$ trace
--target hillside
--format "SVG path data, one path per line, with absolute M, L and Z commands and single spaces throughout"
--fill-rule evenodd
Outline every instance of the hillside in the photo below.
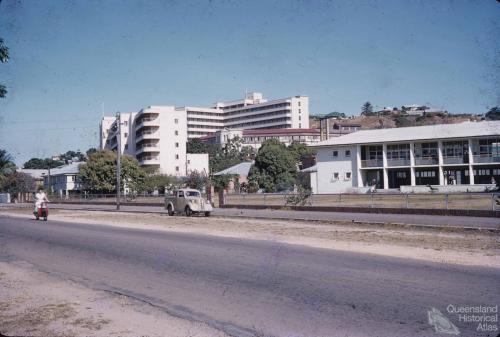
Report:
M 464 115 L 442 114 L 429 114 L 425 116 L 408 116 L 397 114 L 385 114 L 387 115 L 373 116 L 356 116 L 345 119 L 330 118 L 329 122 L 331 126 L 334 122 L 345 124 L 360 124 L 362 129 L 369 129 L 388 128 L 414 126 L 418 126 L 438 124 L 450 124 L 459 123 L 467 121 L 477 121 L 481 120 L 481 116 L 475 115 Z M 319 128 L 319 118 L 314 116 L 310 118 L 310 128 Z

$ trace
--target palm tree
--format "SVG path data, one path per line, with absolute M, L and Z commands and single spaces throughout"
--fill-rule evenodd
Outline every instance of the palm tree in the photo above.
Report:
M 3 39 L 1 37 L 0 40 L 0 63 L 4 63 L 8 62 L 9 58 L 9 49 L 4 43 Z M 7 92 L 7 90 L 5 86 L 1 84 L 0 85 L 0 98 L 2 98 L 6 96 Z
M 5 176 L 6 175 L 11 173 L 15 171 L 16 168 L 11 155 L 5 150 L 4 149 L 0 149 L 0 180 L 2 180 Z

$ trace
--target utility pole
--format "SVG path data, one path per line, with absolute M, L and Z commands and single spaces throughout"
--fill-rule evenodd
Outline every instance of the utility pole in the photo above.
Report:
M 120 211 L 120 191 L 121 185 L 120 187 L 121 179 L 120 180 L 121 172 L 121 115 L 119 111 L 116 115 L 117 119 L 117 126 L 118 130 L 117 137 L 117 171 L 116 182 L 116 209 Z

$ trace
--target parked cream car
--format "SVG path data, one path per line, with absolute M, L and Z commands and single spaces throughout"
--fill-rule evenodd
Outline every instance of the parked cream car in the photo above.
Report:
M 211 213 L 213 209 L 209 201 L 205 200 L 201 195 L 200 191 L 193 189 L 180 189 L 178 190 L 174 190 L 172 194 L 165 196 L 165 202 L 164 206 L 170 216 L 175 214 L 184 212 L 188 216 L 201 213 L 208 217 Z

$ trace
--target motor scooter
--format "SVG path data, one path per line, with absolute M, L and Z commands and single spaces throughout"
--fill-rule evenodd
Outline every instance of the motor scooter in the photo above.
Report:
M 33 213 L 37 221 L 38 220 L 42 217 L 44 221 L 47 221 L 49 212 L 48 209 L 47 204 L 46 202 L 42 202 L 40 207 L 34 209 Z

